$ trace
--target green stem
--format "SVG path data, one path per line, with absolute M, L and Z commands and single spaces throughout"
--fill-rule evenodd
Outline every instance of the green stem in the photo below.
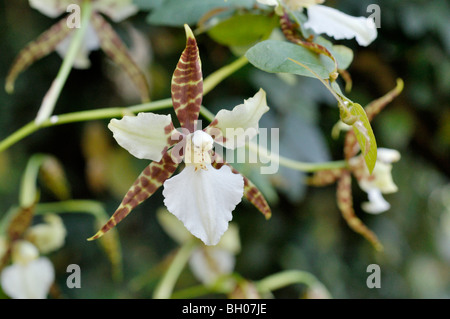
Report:
M 253 142 L 249 142 L 246 146 L 248 149 L 263 157 L 268 160 L 278 163 L 283 166 L 296 170 L 307 172 L 314 172 L 322 170 L 342 168 L 347 167 L 347 163 L 343 160 L 339 161 L 326 162 L 318 163 L 307 163 L 293 160 L 270 152 L 265 148 Z M 202 106 L 200 111 L 201 115 L 211 122 L 214 120 L 214 114 L 209 111 L 209 110 Z
M 304 284 L 310 287 L 315 286 L 319 286 L 325 290 L 328 293 L 327 289 L 323 285 L 315 276 L 310 273 L 302 271 L 296 270 L 288 270 L 275 274 L 271 275 L 263 279 L 256 283 L 257 290 L 262 293 L 266 293 L 275 290 L 294 284 Z
M 87 213 L 93 215 L 97 219 L 102 220 L 107 217 L 106 213 L 102 205 L 98 202 L 91 200 L 70 200 L 66 201 L 50 203 L 40 203 L 35 206 L 35 214 L 38 215 L 45 214 L 50 212 L 63 213 L 75 213 L 73 212 L 82 213 Z
M 221 82 L 230 75 L 247 64 L 248 62 L 247 57 L 243 56 L 231 63 L 221 68 L 208 76 L 205 80 L 203 84 L 203 90 L 205 94 L 209 92 Z
M 53 111 L 57 100 L 72 68 L 77 55 L 81 47 L 84 38 L 87 31 L 92 11 L 92 6 L 91 1 L 84 0 L 82 5 L 81 12 L 82 10 L 81 26 L 75 33 L 70 44 L 68 51 L 64 58 L 63 62 L 59 71 L 50 88 L 44 98 L 35 120 L 36 124 L 39 125 L 49 118 Z
M 135 113 L 147 111 L 153 111 L 166 108 L 172 105 L 171 99 L 165 99 L 129 107 L 119 107 L 100 109 L 70 113 L 61 115 L 55 115 L 45 121 L 40 125 L 38 125 L 33 121 L 27 124 L 0 142 L 0 152 L 5 150 L 19 141 L 35 132 L 41 128 L 77 122 L 105 119 L 122 116 L 129 113 Z
M 37 194 L 37 190 L 36 183 L 40 168 L 46 157 L 46 155 L 42 154 L 35 154 L 29 160 L 22 178 L 20 190 L 19 195 L 19 205 L 22 207 L 30 207 L 35 203 Z
M 281 156 L 278 154 L 274 154 L 270 152 L 265 148 L 253 142 L 249 142 L 246 146 L 248 149 L 254 152 L 268 160 L 278 163 L 283 166 L 296 170 L 307 172 L 314 172 L 323 170 L 336 169 L 347 167 L 347 163 L 343 160 L 339 161 L 324 162 L 318 163 L 309 163 L 297 161 Z
M 198 242 L 196 240 L 192 240 L 185 243 L 180 249 L 166 272 L 156 288 L 153 295 L 153 299 L 167 299 L 171 297 L 173 289 L 175 285 L 177 280 L 188 261 L 190 257 L 192 252 L 196 247 Z

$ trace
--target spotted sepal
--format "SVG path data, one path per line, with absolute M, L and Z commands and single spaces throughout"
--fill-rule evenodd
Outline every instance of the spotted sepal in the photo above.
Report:
M 351 186 L 351 173 L 348 171 L 343 171 L 341 177 L 338 181 L 337 188 L 337 203 L 343 217 L 347 223 L 349 227 L 369 241 L 372 245 L 377 251 L 382 251 L 383 247 L 376 235 L 356 216 L 353 207 L 353 202 Z
M 142 102 L 147 102 L 150 100 L 149 95 L 149 88 L 147 80 L 144 74 L 131 57 L 127 48 L 111 25 L 99 14 L 94 13 L 91 20 L 92 24 L 95 29 L 100 41 L 100 45 L 102 49 L 109 58 L 126 72 L 138 90 L 141 97 Z
M 172 159 L 170 152 L 166 152 L 160 162 L 153 162 L 144 169 L 124 197 L 120 205 L 109 220 L 95 235 L 87 240 L 94 240 L 99 238 L 105 234 L 108 231 L 114 227 L 130 213 L 134 208 L 154 194 L 157 189 L 175 172 L 179 162 Z
M 21 50 L 12 65 L 6 79 L 5 89 L 8 93 L 12 93 L 14 90 L 14 83 L 19 74 L 27 68 L 34 62 L 44 57 L 54 51 L 57 45 L 68 36 L 73 29 L 68 28 L 66 22 L 66 18 L 63 18 L 49 29 L 40 35 L 36 40 L 29 43 L 26 47 Z
M 224 164 L 230 167 L 233 173 L 239 174 L 243 177 L 244 181 L 244 195 L 247 200 L 251 203 L 264 215 L 266 219 L 270 218 L 272 214 L 270 207 L 267 202 L 260 190 L 255 186 L 255 184 L 246 177 L 238 172 L 237 170 L 230 165 L 221 157 L 216 153 L 214 156 L 214 160 L 211 165 L 217 169 L 220 169 Z
M 404 83 L 402 79 L 397 79 L 397 82 L 396 87 L 383 96 L 373 101 L 367 105 L 364 109 L 367 115 L 369 121 L 372 121 L 375 116 L 381 111 L 383 110 L 385 106 L 389 103 L 401 93 L 404 87 Z
M 203 82 L 199 52 L 196 40 L 191 30 L 188 25 L 185 25 L 186 36 L 187 38 L 186 47 L 181 56 L 172 77 L 171 88 L 172 100 L 174 109 L 180 123 L 181 127 L 185 128 L 192 132 L 196 129 L 196 122 L 198 118 L 203 96 Z

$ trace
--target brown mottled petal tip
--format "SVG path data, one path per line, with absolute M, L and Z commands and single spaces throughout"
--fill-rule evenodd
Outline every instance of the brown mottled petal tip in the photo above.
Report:
M 66 38 L 73 29 L 68 28 L 66 22 L 66 18 L 63 18 L 49 29 L 40 35 L 36 40 L 29 43 L 26 47 L 22 49 L 13 63 L 7 76 L 5 89 L 8 93 L 12 93 L 14 90 L 14 84 L 17 76 L 27 68 L 34 62 L 44 57 L 54 51 L 57 45 L 65 38 Z
M 118 208 L 109 220 L 95 235 L 88 239 L 89 241 L 97 239 L 104 235 L 108 231 L 113 228 L 131 212 L 136 207 L 151 196 L 175 171 L 178 165 L 172 159 L 170 152 L 166 152 L 160 162 L 153 162 L 144 169 L 126 194 Z
M 371 243 L 374 248 L 378 251 L 382 251 L 383 247 L 376 235 L 356 216 L 353 207 L 353 202 L 351 186 L 351 175 L 349 171 L 343 171 L 342 177 L 338 180 L 337 193 L 337 203 L 343 217 L 346 221 L 349 227 L 361 235 Z
M 181 56 L 172 77 L 171 89 L 173 105 L 175 112 L 182 127 L 187 129 L 192 133 L 196 128 L 196 122 L 198 118 L 202 101 L 203 93 L 203 82 L 199 52 L 195 38 L 191 30 L 188 25 L 185 25 L 186 35 L 187 39 L 186 43 L 186 47 Z
M 147 80 L 144 74 L 131 57 L 126 46 L 125 45 L 112 27 L 100 14 L 94 13 L 92 17 L 92 23 L 97 33 L 100 40 L 100 45 L 102 49 L 112 60 L 115 63 L 123 69 L 128 75 L 138 90 L 141 97 L 142 102 L 147 102 L 150 100 L 149 95 L 149 88 Z

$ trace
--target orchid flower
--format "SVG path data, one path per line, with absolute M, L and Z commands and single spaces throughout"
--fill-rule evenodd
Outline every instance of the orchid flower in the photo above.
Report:
M 382 246 L 375 234 L 363 224 L 361 220 L 356 216 L 353 207 L 353 203 L 351 183 L 351 177 L 353 173 L 361 189 L 367 192 L 369 201 L 362 204 L 362 209 L 368 213 L 377 214 L 385 211 L 390 208 L 390 204 L 383 198 L 382 194 L 392 193 L 398 190 L 397 186 L 394 184 L 391 173 L 392 167 L 391 163 L 398 161 L 400 158 L 400 153 L 396 150 L 381 148 L 377 148 L 377 160 L 372 174 L 370 174 L 365 163 L 362 155 L 357 155 L 360 149 L 358 143 L 355 133 L 351 126 L 339 122 L 339 126 L 345 126 L 348 130 L 345 136 L 344 149 L 344 155 L 349 167 L 339 169 L 318 171 L 309 180 L 309 184 L 315 186 L 325 186 L 337 182 L 337 203 L 342 215 L 352 229 L 363 236 L 374 245 L 376 249 L 381 250 Z M 382 97 L 372 102 L 364 108 L 369 122 L 390 102 L 401 93 L 403 86 L 403 81 L 398 81 L 397 87 L 392 90 Z
M 373 173 L 369 174 L 363 158 L 359 156 L 350 159 L 349 164 L 352 169 L 353 173 L 356 178 L 361 189 L 365 191 L 368 195 L 369 201 L 362 204 L 362 209 L 368 213 L 377 214 L 384 212 L 390 208 L 390 204 L 383 198 L 382 194 L 387 194 L 397 192 L 398 188 L 393 181 L 391 172 L 392 168 L 392 163 L 400 160 L 400 153 L 396 150 L 384 148 L 378 148 L 377 157 L 377 161 Z
M 232 218 L 232 211 L 241 200 L 243 195 L 267 217 L 272 213 L 263 196 L 253 183 L 232 168 L 217 154 L 213 152 L 213 142 L 232 149 L 245 143 L 246 138 L 250 139 L 257 134 L 259 118 L 268 110 L 265 93 L 262 89 L 254 96 L 232 110 L 221 110 L 205 129 L 196 129 L 203 95 L 203 83 L 199 53 L 195 38 L 189 26 L 185 25 L 187 43 L 172 77 L 171 91 L 174 110 L 182 128 L 180 132 L 176 130 L 170 116 L 150 113 L 140 113 L 136 116 L 125 116 L 120 120 L 112 119 L 108 126 L 119 144 L 137 158 L 153 160 L 151 164 L 147 166 L 129 190 L 118 208 L 111 218 L 90 240 L 98 238 L 128 215 L 132 209 L 152 195 L 163 184 L 164 203 L 169 211 L 184 223 L 185 227 L 195 236 L 199 238 L 207 245 L 216 245 L 228 227 L 228 223 Z M 171 177 L 184 158 L 185 167 L 178 175 Z
M 73 68 L 85 69 L 90 67 L 89 53 L 100 48 L 117 64 L 124 69 L 133 82 L 138 88 L 143 101 L 149 101 L 148 85 L 144 75 L 130 56 L 126 47 L 110 24 L 103 18 L 101 14 L 108 16 L 113 22 L 119 22 L 138 12 L 138 7 L 130 0 L 83 0 L 92 1 L 92 14 L 82 43 L 73 64 Z M 17 76 L 35 61 L 55 51 L 64 58 L 67 52 L 76 28 L 68 27 L 68 15 L 64 17 L 49 29 L 40 35 L 38 39 L 28 44 L 19 54 L 12 66 L 6 80 L 6 89 L 10 94 L 14 89 L 14 83 Z M 70 5 L 81 4 L 82 0 L 29 0 L 30 6 L 48 17 L 55 18 L 66 12 Z
M 308 20 L 304 25 L 305 28 L 311 29 L 317 34 L 325 34 L 337 40 L 355 38 L 359 45 L 363 46 L 367 46 L 375 40 L 377 36 L 377 29 L 375 23 L 372 18 L 360 17 L 353 17 L 333 8 L 318 4 L 324 2 L 324 0 L 285 0 L 281 2 L 291 10 L 297 11 L 306 8 L 308 15 Z M 260 3 L 271 6 L 278 6 L 280 1 L 274 0 L 256 0 Z
M 12 265 L 5 267 L 1 273 L 0 281 L 3 290 L 9 297 L 16 299 L 42 299 L 46 298 L 54 279 L 54 268 L 50 260 L 45 257 L 39 257 L 39 251 L 34 245 L 27 241 L 23 240 L 14 241 L 12 248 Z

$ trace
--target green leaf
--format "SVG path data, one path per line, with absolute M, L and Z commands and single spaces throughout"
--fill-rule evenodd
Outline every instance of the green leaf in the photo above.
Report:
M 141 10 L 149 10 L 154 9 L 160 6 L 165 1 L 163 0 L 133 0 L 133 4 L 134 4 Z
M 357 118 L 356 122 L 352 125 L 359 145 L 361 149 L 361 152 L 364 157 L 365 162 L 370 173 L 372 173 L 376 163 L 377 157 L 377 146 L 374 134 L 369 121 L 363 107 L 359 104 L 353 103 L 349 105 L 349 109 L 351 114 Z
M 195 24 L 208 12 L 216 8 L 245 8 L 250 9 L 254 4 L 254 0 L 187 0 L 183 1 L 177 0 L 164 0 L 162 4 L 154 10 L 152 12 L 147 18 L 147 22 L 158 25 L 175 26 L 182 26 L 185 24 Z
M 338 68 L 344 70 L 348 68 L 352 62 L 354 56 L 353 51 L 349 48 L 343 45 L 333 45 L 333 43 L 329 41 L 322 37 L 316 37 L 315 42 L 327 48 L 336 60 L 338 65 Z
M 262 70 L 271 73 L 288 73 L 311 77 L 316 77 L 311 71 L 289 60 L 290 59 L 297 61 L 308 67 L 323 79 L 329 79 L 329 74 L 333 71 L 334 66 L 328 57 L 324 57 L 312 52 L 311 51 L 296 44 L 284 41 L 272 40 L 266 40 L 255 45 L 247 51 L 246 56 L 250 63 Z
M 272 31 L 278 24 L 278 19 L 275 15 L 271 17 L 263 15 L 250 14 L 245 14 L 235 15 L 219 23 L 208 31 L 209 36 L 219 43 L 228 46 L 245 46 L 269 37 Z

